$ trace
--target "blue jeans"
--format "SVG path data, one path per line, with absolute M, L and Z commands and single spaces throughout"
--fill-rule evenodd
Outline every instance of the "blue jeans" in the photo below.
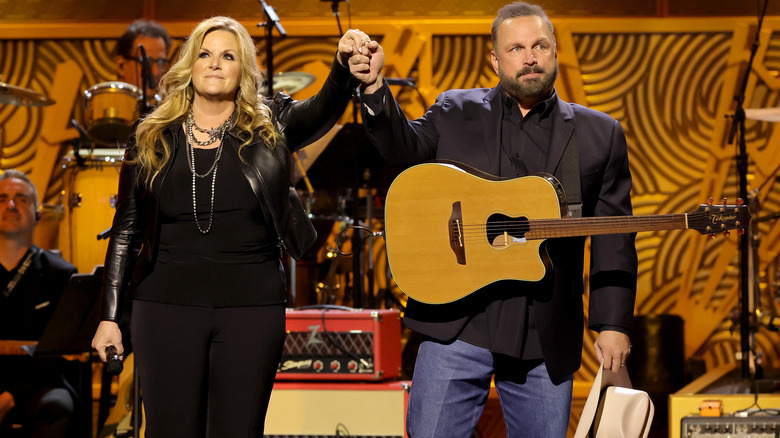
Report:
M 492 353 L 488 350 L 457 340 L 449 345 L 426 340 L 420 345 L 412 382 L 407 415 L 407 432 L 411 438 L 468 438 L 472 435 L 480 418 L 488 397 L 492 376 L 495 375 L 495 383 L 501 405 L 508 438 L 566 438 L 570 416 L 573 379 L 573 374 L 559 379 L 550 378 L 543 360 L 526 361 Z

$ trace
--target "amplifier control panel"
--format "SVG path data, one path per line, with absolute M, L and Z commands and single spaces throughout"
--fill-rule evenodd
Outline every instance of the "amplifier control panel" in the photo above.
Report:
M 767 416 L 755 415 L 747 417 L 733 417 L 729 416 L 713 417 L 689 416 L 681 419 L 681 438 L 780 438 L 780 416 Z

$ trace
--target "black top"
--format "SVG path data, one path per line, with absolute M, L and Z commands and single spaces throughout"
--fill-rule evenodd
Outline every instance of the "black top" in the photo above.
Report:
M 241 150 L 242 161 L 238 159 L 239 140 L 237 135 L 226 133 L 226 147 L 234 153 L 223 153 L 223 158 L 230 158 L 237 164 L 254 195 L 251 201 L 260 205 L 269 228 L 276 224 L 276 235 L 287 241 L 288 253 L 299 255 L 308 249 L 315 235 L 313 228 L 305 213 L 291 197 L 288 163 L 289 153 L 305 146 L 325 134 L 338 120 L 352 99 L 353 91 L 360 82 L 351 75 L 349 68 L 340 64 L 334 55 L 331 72 L 318 93 L 309 99 L 297 101 L 282 92 L 262 101 L 271 111 L 273 124 L 280 135 L 275 148 L 267 147 L 260 128 L 256 129 L 250 144 Z M 100 311 L 100 320 L 121 321 L 127 298 L 132 297 L 140 283 L 155 269 L 160 241 L 160 203 L 162 189 L 168 179 L 173 156 L 184 151 L 178 151 L 181 124 L 177 123 L 162 128 L 162 141 L 154 147 L 166 148 L 172 156 L 159 170 L 158 177 L 148 184 L 144 183 L 144 171 L 137 161 L 138 149 L 135 136 L 130 136 L 125 159 L 120 171 L 116 208 L 108 247 L 102 284 Z M 175 186 L 180 189 L 176 194 L 191 197 L 191 185 Z
M 501 149 L 500 176 L 508 178 L 520 177 L 543 172 L 552 130 L 552 121 L 550 116 L 555 105 L 557 97 L 555 93 L 550 97 L 536 104 L 524 117 L 515 100 L 506 95 L 502 96 Z M 527 299 L 527 292 L 523 282 L 512 282 L 517 292 L 517 296 L 495 301 L 489 305 L 496 308 L 491 311 L 508 316 L 514 314 L 515 318 L 506 318 L 498 321 L 499 327 L 503 324 L 515 325 L 524 318 L 525 322 L 515 329 L 516 336 L 521 342 L 515 344 L 514 356 L 524 359 L 538 359 L 543 357 L 536 325 L 533 301 Z M 493 344 L 501 341 L 494 338 L 499 334 L 491 335 L 491 325 L 488 320 L 488 311 L 484 309 L 472 317 L 466 325 L 460 337 L 464 341 L 492 350 Z
M 211 173 L 202 178 L 196 176 L 195 193 L 200 230 L 208 230 L 213 180 L 214 188 L 214 210 L 212 228 L 207 234 L 202 234 L 195 222 L 193 210 L 192 174 L 188 163 L 189 157 L 184 130 L 179 128 L 179 143 L 161 192 L 159 217 L 160 231 L 159 247 L 155 267 L 151 274 L 138 285 L 135 299 L 172 304 L 219 307 L 233 307 L 277 304 L 285 302 L 286 282 L 276 245 L 271 239 L 260 207 L 230 148 L 224 147 L 216 168 L 216 181 Z M 196 173 L 204 175 L 215 161 L 217 149 L 194 148 Z
M 48 251 L 43 250 L 33 245 L 23 257 L 16 267 L 9 271 L 0 264 L 0 301 L 0 339 L 7 340 L 38 340 L 43 332 L 72 274 L 76 273 L 76 268 L 57 255 Z M 14 278 L 29 254 L 30 258 L 29 265 L 10 291 L 8 284 Z
M 30 264 L 8 295 L 0 291 L 0 340 L 39 340 L 72 274 L 76 273 L 76 268 L 59 256 L 49 251 L 45 251 L 33 245 L 17 266 L 9 271 L 0 265 L 0 290 L 4 291 L 8 290 L 8 282 L 14 278 L 27 255 L 31 255 Z M 0 392 L 9 391 L 17 396 L 24 392 L 30 392 L 41 387 L 59 386 L 62 360 L 58 358 L 33 358 L 26 356 L 0 356 Z

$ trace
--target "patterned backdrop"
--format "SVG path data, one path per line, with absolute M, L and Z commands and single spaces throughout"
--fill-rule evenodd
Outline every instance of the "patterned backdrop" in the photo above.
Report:
M 691 211 L 709 198 L 735 200 L 739 188 L 735 161 L 739 148 L 728 144 L 730 121 L 756 29 L 755 18 L 583 18 L 554 16 L 562 75 L 556 86 L 562 98 L 601 110 L 620 120 L 626 131 L 634 181 L 633 195 L 635 214 L 671 214 Z M 9 37 L 7 29 L 0 37 L 0 80 L 51 96 L 58 102 L 52 107 L 35 108 L 0 105 L 0 168 L 17 168 L 32 173 L 36 182 L 44 182 L 46 203 L 61 204 L 66 184 L 61 159 L 78 133 L 67 124 L 70 119 L 84 120 L 81 92 L 97 83 L 114 79 L 115 70 L 111 53 L 116 39 L 124 25 L 115 24 L 99 31 L 85 29 L 82 36 L 66 25 L 46 24 L 39 27 L 53 32 L 52 38 L 30 37 L 27 29 L 24 38 Z M 640 233 L 637 239 L 640 271 L 636 314 L 678 314 L 685 320 L 685 356 L 703 361 L 709 369 L 724 363 L 738 363 L 739 333 L 732 321 L 739 302 L 739 253 L 736 233 L 711 239 L 692 231 L 678 230 Z M 416 78 L 417 89 L 393 87 L 410 118 L 420 116 L 441 91 L 451 88 L 494 86 L 496 79 L 489 62 L 491 2 L 475 17 L 425 18 L 356 18 L 352 23 L 381 41 L 387 56 L 387 76 Z M 780 211 L 780 192 L 774 183 L 780 159 L 777 135 L 772 122 L 747 120 L 745 131 L 754 217 L 766 218 L 754 226 L 757 265 L 751 275 L 751 288 L 765 311 L 778 313 L 780 231 L 773 216 Z M 274 43 L 276 72 L 302 71 L 316 75 L 316 83 L 295 95 L 296 99 L 310 96 L 324 79 L 336 48 L 335 25 L 325 10 L 325 16 L 284 20 L 289 37 Z M 746 108 L 780 107 L 780 17 L 766 19 L 744 99 Z M 780 335 L 761 326 L 755 337 L 764 364 L 780 367 Z M 575 379 L 589 383 L 598 367 L 592 351 L 593 334 L 586 331 L 583 366 Z M 382 243 L 374 247 L 378 289 L 388 284 Z M 164 22 L 176 38 L 176 48 L 194 21 Z M 262 30 L 253 29 L 262 62 L 266 53 Z M 12 8 L 15 2 L 0 2 L 0 10 Z M 301 8 L 289 11 L 291 16 L 304 15 Z M 350 121 L 353 116 L 349 108 L 342 121 Z

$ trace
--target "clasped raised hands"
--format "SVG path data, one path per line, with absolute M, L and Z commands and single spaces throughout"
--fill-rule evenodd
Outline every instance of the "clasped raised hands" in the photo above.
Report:
M 372 40 L 366 33 L 356 29 L 350 29 L 342 37 L 338 45 L 339 62 L 343 65 L 349 67 L 351 74 L 363 84 L 364 89 L 367 87 L 373 87 L 377 88 L 382 85 L 381 78 L 381 71 L 384 65 L 384 53 L 381 45 L 377 42 Z

